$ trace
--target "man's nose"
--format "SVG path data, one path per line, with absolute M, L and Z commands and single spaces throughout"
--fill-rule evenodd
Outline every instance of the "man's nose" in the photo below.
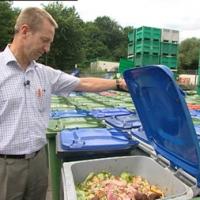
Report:
M 44 48 L 44 52 L 47 53 L 50 51 L 50 45 L 45 45 Z

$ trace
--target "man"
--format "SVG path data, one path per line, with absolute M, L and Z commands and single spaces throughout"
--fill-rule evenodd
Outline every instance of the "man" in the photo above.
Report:
M 47 127 L 50 108 L 51 94 L 68 96 L 71 91 L 79 91 L 96 92 L 111 89 L 118 87 L 126 90 L 126 83 L 121 79 L 117 81 L 97 78 L 79 78 L 72 76 L 60 71 L 38 63 L 36 61 L 41 55 L 49 51 L 54 38 L 55 30 L 58 26 L 52 16 L 44 10 L 37 8 L 27 8 L 21 12 L 16 21 L 14 37 L 12 43 L 7 46 L 4 51 L 0 53 L 0 143 L 0 200 L 45 200 L 48 181 L 48 172 L 46 164 L 46 157 L 44 147 L 46 143 L 45 131 Z

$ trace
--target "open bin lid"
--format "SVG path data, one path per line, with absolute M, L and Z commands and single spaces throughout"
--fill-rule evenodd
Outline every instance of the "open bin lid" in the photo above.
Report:
M 73 129 L 65 129 L 60 132 L 60 146 L 63 150 L 76 151 L 95 151 L 114 150 L 127 149 L 132 148 L 132 147 L 137 145 L 139 143 L 136 141 L 134 141 L 130 138 L 129 138 L 127 133 L 121 132 L 113 128 L 77 128 Z
M 161 155 L 170 161 L 172 167 L 181 168 L 196 178 L 199 186 L 200 184 L 200 152 L 199 143 L 186 102 L 180 89 L 173 78 L 170 70 L 165 66 L 157 65 L 149 66 L 131 69 L 124 72 L 124 78 L 126 82 L 133 101 L 145 132 L 149 141 L 157 153 Z

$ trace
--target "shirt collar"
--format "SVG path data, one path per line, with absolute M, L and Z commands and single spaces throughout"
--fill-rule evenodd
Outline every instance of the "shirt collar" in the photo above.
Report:
M 9 47 L 9 45 L 7 45 L 3 52 L 4 56 L 4 60 L 6 65 L 12 62 L 16 62 L 17 64 L 17 61 L 15 57 L 11 51 Z
M 8 65 L 10 63 L 14 63 L 12 62 L 17 63 L 18 63 L 15 57 L 9 47 L 9 45 L 7 45 L 3 52 L 5 56 L 4 57 L 5 64 Z M 34 59 L 29 65 L 30 68 L 37 67 L 38 66 L 36 61 Z

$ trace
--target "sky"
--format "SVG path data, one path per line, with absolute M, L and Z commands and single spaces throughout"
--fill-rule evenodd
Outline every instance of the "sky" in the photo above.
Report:
M 147 26 L 159 28 L 164 29 L 171 29 L 179 31 L 179 40 L 180 42 L 185 39 L 195 37 L 200 39 L 200 6 L 199 0 L 79 0 L 77 1 L 60 1 L 67 7 L 74 6 L 80 17 L 84 22 L 90 21 L 94 21 L 97 17 L 104 16 L 109 16 L 113 20 L 123 27 L 130 26 L 134 28 L 138 28 L 142 26 Z M 31 6 L 35 6 L 42 7 L 42 4 L 47 5 L 52 1 L 14 1 L 13 7 L 17 7 L 22 9 Z

